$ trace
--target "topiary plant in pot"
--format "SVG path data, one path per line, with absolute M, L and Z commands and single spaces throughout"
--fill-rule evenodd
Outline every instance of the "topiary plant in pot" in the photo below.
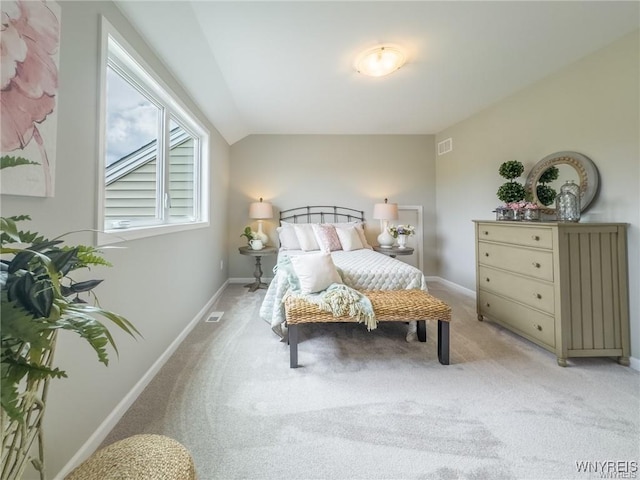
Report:
M 522 163 L 516 160 L 513 160 L 502 163 L 499 169 L 499 173 L 501 176 L 509 181 L 500 186 L 497 192 L 497 197 L 506 204 L 509 203 L 518 202 L 524 199 L 526 192 L 524 186 L 520 183 L 515 181 L 515 179 L 521 176 L 524 171 L 524 167 Z
M 43 451 L 41 433 L 41 425 L 46 403 L 47 386 L 50 379 L 66 377 L 66 373 L 52 364 L 58 330 L 71 331 L 87 341 L 96 352 L 99 362 L 108 365 L 108 345 L 118 352 L 108 328 L 97 318 L 104 318 L 134 337 L 140 333 L 125 317 L 100 307 L 93 291 L 103 280 L 76 281 L 72 276 L 72 272 L 94 266 L 110 266 L 97 249 L 90 246 L 65 246 L 61 237 L 49 240 L 37 233 L 19 230 L 18 222 L 29 220 L 28 216 L 0 217 L 1 227 L 0 240 L 2 257 L 0 261 L 1 313 L 0 339 L 2 459 L 0 479 L 21 478 L 29 459 L 44 479 Z M 30 449 L 37 436 L 40 445 L 38 458 L 30 458 Z M 83 297 L 93 299 L 95 304 L 88 303 Z

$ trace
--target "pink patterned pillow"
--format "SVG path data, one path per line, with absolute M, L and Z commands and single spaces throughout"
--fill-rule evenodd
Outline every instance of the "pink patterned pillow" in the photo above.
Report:
M 321 224 L 313 224 L 312 226 L 316 239 L 321 250 L 331 252 L 329 251 L 341 250 L 342 247 L 334 226 Z

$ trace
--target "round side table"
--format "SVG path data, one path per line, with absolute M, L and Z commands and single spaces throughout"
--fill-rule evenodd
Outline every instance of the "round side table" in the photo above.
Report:
M 252 283 L 244 286 L 249 288 L 249 292 L 253 292 L 261 288 L 267 288 L 267 284 L 261 281 L 262 272 L 261 265 L 261 257 L 271 255 L 277 254 L 277 248 L 273 247 L 265 247 L 260 250 L 254 250 L 247 246 L 243 247 L 239 247 L 240 254 L 255 257 L 256 260 L 254 272 L 255 281 Z
M 400 248 L 396 246 L 385 248 L 378 246 L 373 246 L 374 251 L 387 255 L 392 258 L 394 258 L 398 255 L 410 255 L 414 253 L 414 248 L 410 247 Z

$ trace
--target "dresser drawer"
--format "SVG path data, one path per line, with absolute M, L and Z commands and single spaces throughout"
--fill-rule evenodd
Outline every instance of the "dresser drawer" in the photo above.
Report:
M 481 290 L 479 293 L 479 313 L 488 317 L 504 323 L 518 332 L 539 341 L 553 349 L 555 346 L 555 326 L 554 317 L 546 315 L 540 312 L 528 308 L 522 305 L 503 298 L 486 291 Z
M 526 246 L 530 246 L 551 249 L 553 246 L 552 228 L 522 226 L 518 225 L 518 229 L 508 225 L 482 224 L 478 224 L 478 240 L 483 242 L 483 240 L 500 242 Z
M 553 253 L 550 251 L 536 250 L 505 245 L 496 244 L 485 242 L 478 242 L 478 263 L 482 265 L 487 265 L 507 270 L 540 279 L 553 282 Z
M 554 285 L 530 278 L 524 277 L 484 266 L 479 266 L 479 288 L 509 297 L 516 301 L 524 303 L 530 306 L 544 311 L 550 314 L 554 314 Z

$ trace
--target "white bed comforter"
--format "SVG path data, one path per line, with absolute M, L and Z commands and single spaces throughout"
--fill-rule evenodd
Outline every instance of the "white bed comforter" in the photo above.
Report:
M 389 290 L 418 289 L 427 290 L 425 278 L 421 271 L 414 267 L 405 263 L 368 249 L 363 249 L 348 252 L 342 251 L 335 251 L 331 253 L 335 265 L 340 270 L 345 284 L 357 290 Z M 282 338 L 286 338 L 286 331 L 284 307 L 282 301 L 288 289 L 288 283 L 284 275 L 276 273 L 270 284 L 260 309 L 260 316 L 271 325 L 274 332 Z M 292 251 L 282 251 L 278 255 L 298 255 L 314 252 Z M 415 322 L 412 322 L 406 339 L 411 339 L 415 331 Z

